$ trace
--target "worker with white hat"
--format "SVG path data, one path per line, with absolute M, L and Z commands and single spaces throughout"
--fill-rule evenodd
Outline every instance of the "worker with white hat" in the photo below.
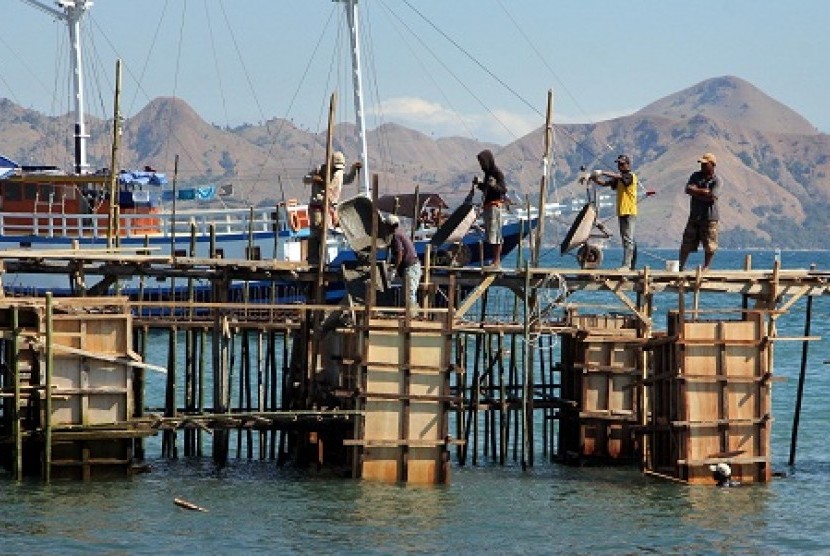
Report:
M 710 465 L 709 468 L 713 473 L 713 477 L 718 487 L 724 487 L 733 486 L 734 484 L 731 479 L 732 473 L 731 466 L 727 463 L 721 462 L 719 463 Z
M 309 203 L 310 233 L 308 248 L 308 259 L 310 264 L 316 264 L 322 239 L 324 204 L 326 192 L 328 194 L 329 212 L 330 218 L 329 222 L 332 227 L 337 225 L 336 209 L 342 192 L 342 186 L 353 182 L 358 172 L 362 166 L 360 162 L 353 163 L 349 172 L 345 173 L 346 158 L 342 151 L 336 151 L 331 155 L 332 171 L 328 185 L 326 182 L 328 169 L 325 163 L 321 165 L 315 170 L 304 176 L 303 183 L 311 185 L 311 191 Z

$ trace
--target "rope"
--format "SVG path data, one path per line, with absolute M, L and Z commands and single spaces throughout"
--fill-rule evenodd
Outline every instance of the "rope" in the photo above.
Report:
M 539 110 L 501 79 L 488 69 L 457 42 L 444 32 L 428 19 L 407 0 L 403 2 L 424 21 L 437 32 L 487 74 L 501 85 L 535 113 L 542 118 L 546 117 Z M 494 113 L 487 106 L 468 86 L 449 69 L 447 65 L 430 50 L 430 52 L 457 82 L 468 92 L 509 135 L 515 139 L 519 139 L 506 124 Z

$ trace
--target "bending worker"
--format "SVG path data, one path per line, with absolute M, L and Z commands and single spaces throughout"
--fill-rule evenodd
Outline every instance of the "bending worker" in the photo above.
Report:
M 404 281 L 409 294 L 408 305 L 410 309 L 417 310 L 419 306 L 417 297 L 418 289 L 422 274 L 422 268 L 414 245 L 409 236 L 400 227 L 399 217 L 390 214 L 386 219 L 386 223 L 392 230 L 390 241 L 392 263 L 398 276 Z

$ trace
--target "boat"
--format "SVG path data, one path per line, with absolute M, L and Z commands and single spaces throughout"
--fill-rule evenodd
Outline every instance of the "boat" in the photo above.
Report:
M 162 256 L 289 261 L 302 266 L 306 260 L 309 231 L 308 205 L 289 198 L 275 206 L 236 208 L 199 206 L 200 200 L 212 199 L 219 193 L 216 188 L 191 188 L 178 191 L 171 189 L 166 175 L 148 167 L 141 171 L 89 171 L 86 159 L 86 136 L 83 108 L 84 99 L 80 22 L 93 2 L 87 0 L 59 3 L 60 9 L 49 7 L 37 0 L 25 0 L 67 23 L 70 32 L 75 108 L 75 158 L 73 172 L 66 172 L 52 165 L 21 165 L 7 158 L 0 159 L 0 250 L 101 249 Z M 78 284 L 68 276 L 16 273 L 5 273 L 2 287 L 8 295 L 78 295 L 79 288 L 101 295 L 115 284 L 104 277 L 96 284 Z M 435 264 L 481 264 L 481 232 L 475 228 L 457 242 L 437 246 Z M 133 297 L 168 298 L 186 290 L 185 281 L 160 280 L 147 283 L 138 277 L 119 281 L 118 292 Z M 358 259 L 341 229 L 330 230 L 326 243 L 327 263 L 332 270 L 352 264 Z M 533 216 L 510 217 L 504 224 L 505 254 L 515 248 L 536 222 Z M 360 75 L 356 1 L 347 0 L 355 75 Z M 414 220 L 417 252 L 423 257 L 435 229 Z M 361 148 L 360 156 L 365 168 L 368 163 L 362 106 L 356 109 Z M 362 103 L 360 78 L 355 79 L 355 103 Z M 364 170 L 362 197 L 368 198 L 368 172 Z M 280 298 L 292 298 L 295 293 L 284 291 Z M 209 284 L 197 284 L 195 288 L 209 290 Z

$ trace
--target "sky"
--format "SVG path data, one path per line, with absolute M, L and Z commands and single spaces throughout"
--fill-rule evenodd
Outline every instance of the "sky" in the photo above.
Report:
M 593 123 L 629 114 L 659 99 L 709 78 L 730 75 L 742 78 L 803 116 L 822 133 L 830 132 L 830 111 L 826 100 L 830 86 L 830 0 L 630 0 L 359 0 L 366 116 L 368 128 L 394 121 L 436 137 L 459 136 L 507 144 L 544 124 L 547 90 L 554 92 L 554 121 L 560 123 Z M 275 117 L 288 118 L 304 129 L 324 131 L 329 97 L 337 92 L 336 120 L 352 121 L 354 114 L 343 4 L 328 0 L 95 0 L 85 21 L 85 65 L 89 111 L 99 117 L 111 117 L 116 57 L 124 61 L 122 112 L 131 117 L 156 96 L 182 98 L 207 121 L 220 126 L 254 125 Z M 67 27 L 23 0 L 1 0 L 6 15 L 0 39 L 0 96 L 49 115 L 68 112 Z

